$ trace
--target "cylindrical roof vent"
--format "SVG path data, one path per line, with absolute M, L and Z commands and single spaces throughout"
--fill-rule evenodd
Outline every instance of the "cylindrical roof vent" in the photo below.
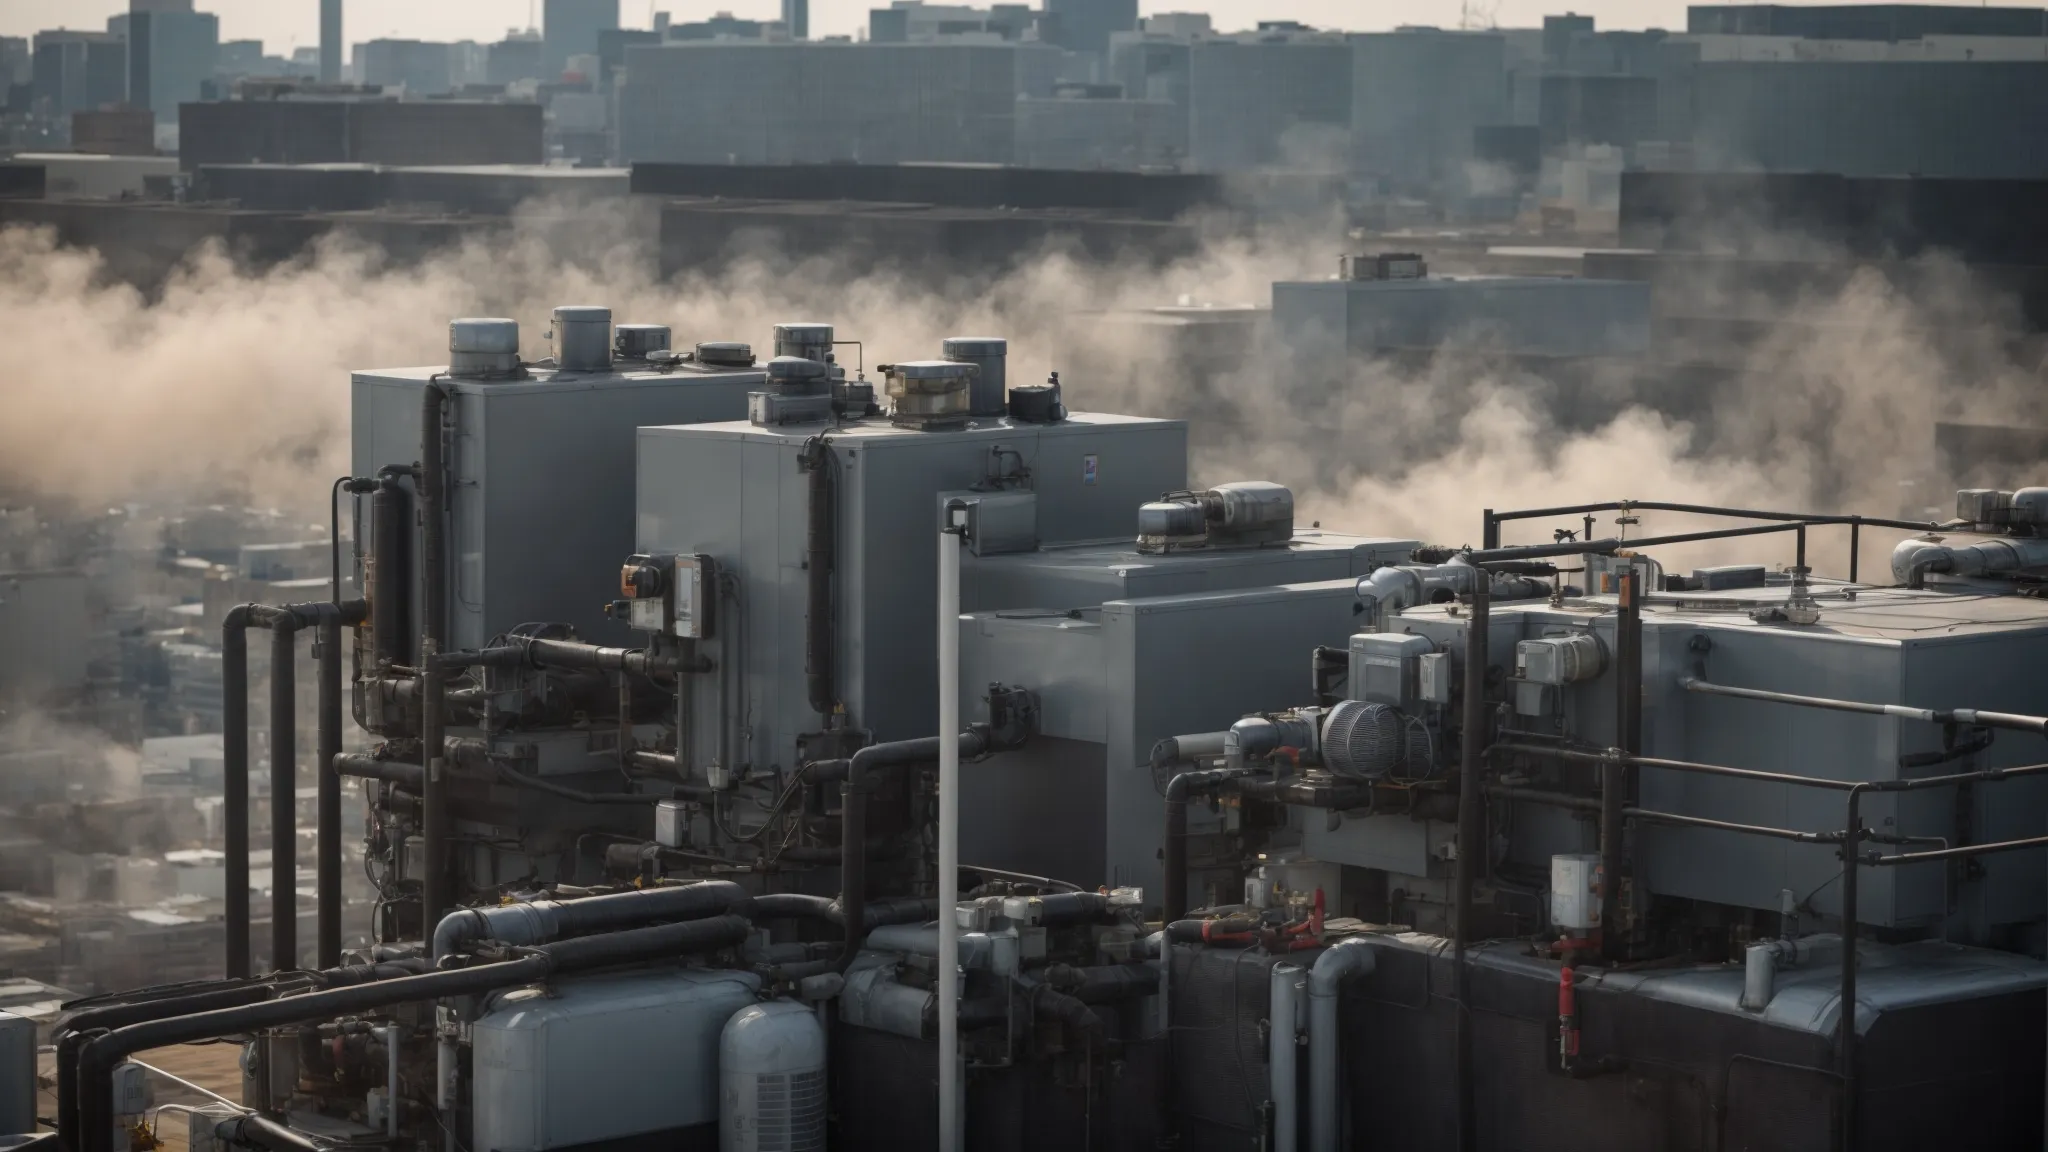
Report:
M 806 358 L 793 356 L 778 356 L 767 363 L 766 374 L 769 388 L 782 395 L 791 396 L 822 394 L 829 390 L 829 369 L 823 363 Z
M 1007 339 L 988 337 L 954 337 L 945 339 L 942 344 L 942 355 L 946 360 L 974 364 L 979 370 L 971 388 L 970 412 L 973 417 L 1000 417 L 1007 411 L 1006 367 Z
M 695 358 L 699 364 L 720 367 L 751 367 L 754 363 L 754 354 L 751 345 L 743 342 L 719 341 L 695 344 Z
M 976 365 L 947 360 L 926 360 L 884 366 L 887 392 L 892 401 L 892 423 L 898 426 L 930 431 L 964 426 L 970 419 L 971 387 L 978 369 Z
M 471 317 L 450 320 L 448 375 L 460 378 L 510 377 L 519 371 L 519 331 L 517 321 L 512 319 Z
M 644 361 L 651 352 L 670 350 L 671 343 L 671 331 L 668 325 L 638 324 L 621 324 L 616 327 L 614 337 L 614 351 L 617 359 Z
M 564 371 L 602 371 L 610 368 L 612 355 L 611 309 L 600 306 L 562 306 L 553 310 L 553 338 L 557 368 Z
M 833 325 L 810 322 L 794 322 L 775 325 L 774 331 L 774 357 L 793 356 L 825 363 L 830 360 L 834 334 Z

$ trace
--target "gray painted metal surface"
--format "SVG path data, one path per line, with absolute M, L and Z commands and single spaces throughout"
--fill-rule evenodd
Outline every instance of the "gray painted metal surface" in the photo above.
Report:
M 874 421 L 839 428 L 817 425 L 773 429 L 735 423 L 640 430 L 638 541 L 643 551 L 707 553 L 741 581 L 743 606 L 736 621 L 729 604 L 710 648 L 720 650 L 736 625 L 743 639 L 745 741 L 734 757 L 760 770 L 796 764 L 798 735 L 821 729 L 823 720 L 808 706 L 804 681 L 805 541 L 808 477 L 798 469 L 797 458 L 808 438 L 828 432 L 837 468 L 835 587 L 838 689 L 848 725 L 886 741 L 931 735 L 936 722 L 936 549 L 939 493 L 970 488 L 988 478 L 994 448 L 1030 469 L 1037 505 L 1037 537 L 1048 546 L 1129 536 L 1139 503 L 1185 484 L 1186 427 L 1179 422 L 1079 413 L 1061 424 L 1027 425 L 985 420 L 958 431 L 921 433 Z M 701 772 L 716 752 L 717 677 L 697 677 L 692 770 Z
M 661 968 L 567 980 L 500 994 L 472 1027 L 474 1050 L 474 1147 L 499 1152 L 532 1152 L 719 1122 L 719 1044 L 722 1030 L 734 1013 L 754 1002 L 760 979 L 751 973 L 728 970 Z
M 1039 693 L 1046 741 L 963 768 L 962 838 L 983 864 L 1020 867 L 1027 861 L 1077 884 L 1137 885 L 1157 894 L 1164 821 L 1163 796 L 1148 763 L 1151 746 L 1165 736 L 1222 727 L 1244 713 L 1297 705 L 1308 694 L 1310 649 L 1342 643 L 1353 625 L 1354 581 L 1340 579 L 1112 601 L 1074 617 L 982 611 L 962 620 L 963 691 L 978 690 L 993 675 Z M 1190 814 L 1191 831 L 1214 832 L 1219 822 L 1200 809 Z
M 713 370 L 684 366 L 670 372 L 537 373 L 526 381 L 442 381 L 453 393 L 451 450 L 453 525 L 448 551 L 452 567 L 448 616 L 451 647 L 478 647 L 513 626 L 530 621 L 567 621 L 587 640 L 627 644 L 633 633 L 603 616 L 602 607 L 617 595 L 615 570 L 632 549 L 633 429 L 646 424 L 733 419 L 746 414 L 746 393 L 764 383 L 760 370 Z M 352 381 L 352 470 L 368 477 L 387 464 L 411 465 L 420 459 L 421 391 L 437 368 L 355 372 Z M 416 605 L 419 570 L 413 562 Z

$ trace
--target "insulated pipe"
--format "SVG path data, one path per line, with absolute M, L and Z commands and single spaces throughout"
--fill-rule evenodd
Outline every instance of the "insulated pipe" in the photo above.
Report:
M 1189 796 L 1211 789 L 1237 774 L 1230 769 L 1207 769 L 1181 772 L 1170 780 L 1165 791 L 1166 822 L 1164 867 L 1165 871 L 1162 920 L 1168 924 L 1186 917 L 1188 901 L 1187 806 Z
M 869 772 L 876 768 L 936 761 L 945 742 L 936 736 L 873 745 L 859 750 L 850 759 L 813 762 L 807 769 L 814 780 L 841 779 L 841 906 L 846 912 L 845 944 L 839 960 L 842 969 L 850 964 L 860 948 L 865 925 L 867 844 L 866 817 Z M 989 734 L 979 725 L 953 738 L 959 755 L 973 757 L 993 749 Z
M 245 1113 L 222 1121 L 215 1128 L 215 1138 L 229 1145 L 244 1145 L 274 1152 L 326 1152 L 329 1146 L 257 1113 Z
M 1308 976 L 1311 1135 L 1309 1152 L 1336 1152 L 1340 1148 L 1341 1130 L 1339 1078 L 1339 1031 L 1338 1008 L 1341 981 L 1351 976 L 1372 974 L 1376 966 L 1376 953 L 1369 939 L 1362 937 L 1351 937 L 1338 942 L 1318 957 Z M 1461 1116 L 1460 1141 L 1466 1141 L 1472 1125 Z
M 728 881 L 704 881 L 688 885 L 642 889 L 565 901 L 536 900 L 482 908 L 461 908 L 440 919 L 432 935 L 431 955 L 437 962 L 486 940 L 509 946 L 541 945 L 561 937 L 624 929 L 664 920 L 693 920 L 730 913 L 745 913 L 750 904 L 747 894 L 738 884 Z
M 1174 763 L 1218 758 L 1225 754 L 1228 733 L 1223 731 L 1205 733 L 1187 734 L 1166 737 L 1155 743 L 1150 754 L 1150 766 L 1156 770 Z
M 959 1152 L 961 1125 L 959 1026 L 959 925 L 955 911 L 958 904 L 960 749 L 958 740 L 941 740 L 938 780 L 938 861 L 939 945 L 938 968 L 939 1152 Z M 960 592 L 960 552 L 966 541 L 965 508 L 949 503 L 946 523 L 941 526 L 937 550 L 939 570 L 937 605 L 939 700 L 939 731 L 945 733 L 960 731 L 959 638 Z M 1083 1005 L 1080 1013 L 1095 1025 L 1091 1035 L 1099 1037 L 1100 1024 Z
M 831 472 L 834 461 L 833 449 L 823 435 L 806 442 L 799 459 L 799 469 L 808 473 L 808 502 L 805 561 L 807 570 L 805 652 L 806 686 L 810 707 L 829 721 L 837 710 L 835 634 L 832 615 L 833 570 L 835 559 L 834 511 L 835 487 Z M 953 731 L 954 727 L 942 726 L 941 731 Z
M 2048 734 L 2048 717 L 1967 709 L 1929 709 L 1800 695 L 1716 684 L 1696 677 L 1681 677 L 1677 683 L 1686 691 L 1702 694 L 1872 715 L 1878 715 L 1936 724 L 1958 724 Z
M 1626 959 L 1628 940 L 1622 925 L 1621 888 L 1625 868 L 1624 843 L 1629 769 L 1625 760 L 1616 758 L 1599 766 L 1600 798 L 1599 832 L 1601 924 L 1602 950 L 1609 961 Z M 1617 744 L 1630 757 L 1641 752 L 1642 642 L 1639 572 L 1633 565 L 1619 577 L 1616 626 Z
M 451 398 L 446 386 L 431 377 L 422 390 L 421 437 L 421 462 L 415 478 L 421 528 L 421 552 L 420 665 L 424 667 L 430 652 L 438 652 L 446 646 L 447 573 L 443 546 L 446 512 L 444 442 L 444 417 Z
M 247 644 L 246 632 L 253 605 L 241 605 L 230 610 L 224 617 L 222 643 L 223 697 L 223 812 L 225 851 L 225 975 L 231 979 L 251 976 L 249 884 L 249 734 Z
M 521 959 L 403 977 L 123 1026 L 87 1042 L 78 1057 L 81 1124 L 69 1146 L 80 1152 L 112 1152 L 111 1076 L 115 1067 L 133 1054 L 149 1049 L 322 1020 L 414 1002 L 485 993 L 497 989 L 546 979 L 551 975 L 714 950 L 740 943 L 751 929 L 747 921 L 739 916 L 722 916 L 544 945 Z
M 1273 1107 L 1273 1152 L 1296 1152 L 1299 1132 L 1296 1058 L 1298 1034 L 1298 1014 L 1297 993 L 1301 986 L 1303 968 L 1297 964 L 1281 962 L 1270 969 L 1268 1091 Z
M 1899 583 L 1912 588 L 1923 587 L 1925 574 L 1936 573 L 1964 576 L 1990 576 L 2048 565 L 2048 537 L 1998 537 L 1964 545 L 1944 545 L 1921 539 L 1902 540 L 1894 549 L 1891 560 L 1892 573 Z
M 406 622 L 410 598 L 407 557 L 409 496 L 393 474 L 383 474 L 371 501 L 372 512 L 368 578 L 365 582 L 370 607 L 373 661 L 377 668 L 405 663 L 409 650 Z
M 298 621 L 286 614 L 272 623 L 272 654 L 270 676 L 271 849 L 272 853 L 271 968 L 280 971 L 298 968 L 297 925 L 296 804 L 296 723 L 295 643 Z
M 419 765 L 396 761 L 379 760 L 366 753 L 340 753 L 329 762 L 335 775 L 380 780 L 418 795 L 423 787 L 424 771 Z
M 1470 976 L 1466 953 L 1472 930 L 1474 884 L 1483 849 L 1481 778 L 1490 731 L 1486 694 L 1489 657 L 1490 602 L 1488 581 L 1477 581 L 1472 589 L 1468 615 L 1463 688 L 1457 846 L 1454 868 L 1453 956 L 1457 984 L 1456 1051 L 1457 1133 L 1460 1152 L 1475 1152 L 1477 1141 L 1470 1006 Z M 1314 1152 L 1334 1148 L 1334 1129 L 1328 1146 L 1317 1142 Z
M 676 674 L 684 668 L 679 657 L 655 655 L 643 649 L 627 649 L 594 645 L 571 641 L 530 638 L 513 640 L 512 645 L 523 649 L 528 659 L 537 667 L 565 668 L 630 673 L 648 676 L 668 676 Z
M 421 764 L 423 780 L 421 791 L 422 856 L 421 899 L 422 924 L 437 923 L 455 904 L 449 880 L 448 840 L 451 821 L 447 791 L 443 722 L 445 699 L 445 678 L 438 639 L 424 635 L 421 641 Z
M 342 806 L 341 779 L 333 764 L 341 752 L 342 726 L 341 633 L 340 604 L 336 604 L 336 613 L 322 618 L 316 634 L 317 708 L 315 771 L 318 796 L 316 819 L 316 888 L 317 894 L 316 967 L 328 968 L 340 965 L 342 946 Z

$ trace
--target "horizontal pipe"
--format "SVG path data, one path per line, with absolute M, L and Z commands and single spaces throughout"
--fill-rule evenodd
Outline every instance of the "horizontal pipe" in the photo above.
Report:
M 527 659 L 537 667 L 572 668 L 606 671 L 620 671 L 651 676 L 672 676 L 682 669 L 683 662 L 680 657 L 655 655 L 641 649 L 629 649 L 599 646 L 572 641 L 541 639 L 528 639 L 517 643 L 523 646 Z
M 1846 838 L 1840 832 L 1812 832 L 1738 823 L 1634 807 L 1623 807 L 1624 818 L 1646 822 L 1732 832 L 1807 843 L 1840 843 Z M 1600 811 L 1601 805 L 1598 799 L 1536 789 L 1489 786 L 1486 794 L 1497 798 L 1584 811 Z
M 1970 858 L 1975 856 L 2042 847 L 2048 847 L 2048 836 L 2011 840 L 1866 858 L 1862 863 L 1879 866 L 1892 866 Z
M 380 780 L 416 794 L 422 790 L 424 781 L 424 769 L 418 764 L 376 759 L 369 753 L 342 753 L 332 758 L 331 769 L 340 776 Z
M 2048 733 L 2048 717 L 2034 716 L 1970 709 L 1925 709 L 1901 705 L 1872 703 L 1824 697 L 1809 696 L 1716 684 L 1696 677 L 1681 677 L 1678 682 L 1681 688 L 1694 693 L 1828 710 L 1883 716 L 1935 724 L 1962 724 L 2036 733 Z
M 215 1129 L 216 1136 L 230 1145 L 245 1145 L 274 1152 L 326 1152 L 329 1146 L 262 1115 L 246 1113 L 220 1122 Z
M 1525 560 L 1591 554 L 1612 554 L 1623 551 L 1637 551 L 1651 547 L 1703 541 L 1794 532 L 1816 523 L 1825 524 L 1831 520 L 1776 523 L 1747 527 L 1705 530 L 1629 540 L 1618 538 L 1582 541 L 1570 541 L 1545 545 L 1511 546 L 1460 553 L 1467 562 L 1475 565 L 1517 560 Z
M 1488 754 L 1508 753 L 1553 758 L 1584 763 L 1603 764 L 1619 760 L 1643 767 L 1750 780 L 1755 782 L 1807 786 L 1827 790 L 1847 791 L 1854 786 L 1853 782 L 1679 760 L 1627 755 L 1617 749 L 1588 749 L 1554 745 L 1502 742 L 1489 747 Z
M 1552 508 L 1522 509 L 1491 513 L 1495 521 L 1531 519 L 1609 511 L 1661 511 L 1742 519 L 1819 524 L 1846 524 L 1923 531 L 1939 527 L 1937 523 L 1889 519 L 1857 515 L 1813 514 L 1651 501 L 1610 501 Z
M 731 881 L 714 880 L 679 886 L 641 889 L 575 899 L 522 901 L 485 908 L 459 909 L 442 918 L 432 933 L 432 955 L 436 961 L 467 950 L 482 940 L 515 946 L 535 945 L 578 934 L 624 929 L 664 920 L 690 920 L 746 910 L 749 902 L 745 890 Z

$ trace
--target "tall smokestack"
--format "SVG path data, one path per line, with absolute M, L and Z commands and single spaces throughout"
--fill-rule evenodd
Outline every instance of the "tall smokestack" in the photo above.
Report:
M 319 80 L 324 84 L 340 83 L 341 75 L 342 45 L 342 0 L 320 0 Z

